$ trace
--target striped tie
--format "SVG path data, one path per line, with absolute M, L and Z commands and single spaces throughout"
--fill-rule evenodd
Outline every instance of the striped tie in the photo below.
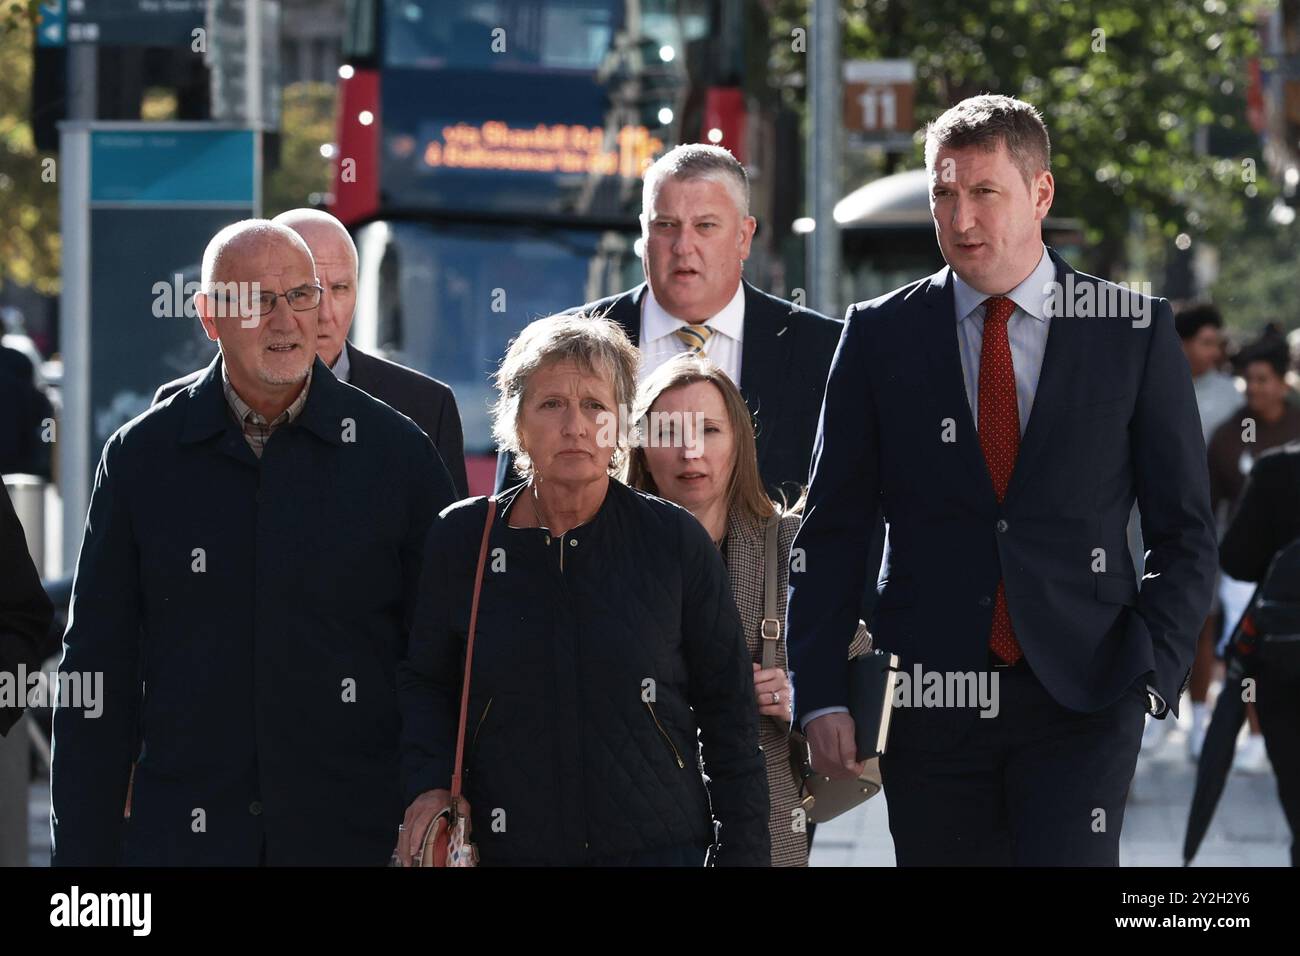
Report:
M 674 330 L 673 334 L 688 347 L 692 354 L 700 354 L 704 352 L 705 346 L 714 332 L 709 326 L 702 324 L 698 325 L 688 325 L 680 327 Z

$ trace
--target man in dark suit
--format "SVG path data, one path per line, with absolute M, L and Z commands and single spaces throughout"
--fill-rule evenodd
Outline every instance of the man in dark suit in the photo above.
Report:
M 99 464 L 77 568 L 60 674 L 102 674 L 102 714 L 60 705 L 54 716 L 52 787 L 53 862 L 57 865 L 383 865 L 389 858 L 404 810 L 399 788 L 396 665 L 404 656 L 426 534 L 437 512 L 456 498 L 450 478 L 427 436 L 409 419 L 358 389 L 336 380 L 317 356 L 317 310 L 322 291 L 302 237 L 282 225 L 254 219 L 227 227 L 208 244 L 196 307 L 206 332 L 221 351 L 199 380 L 119 429 L 106 444 Z M 130 783 L 130 817 L 122 822 Z
M 869 528 L 881 509 L 889 529 L 873 630 L 876 646 L 899 655 L 906 673 L 944 682 L 934 696 L 911 692 L 896 716 L 881 768 L 899 864 L 1116 864 L 1123 811 L 1148 707 L 1162 715 L 1176 707 L 1210 598 L 1216 556 L 1204 446 L 1192 385 L 1167 304 L 1076 272 L 1043 245 L 1040 226 L 1054 199 L 1048 136 L 1036 109 L 1011 97 L 979 96 L 954 106 L 927 129 L 926 153 L 937 238 L 949 268 L 850 310 L 827 386 L 807 511 L 794 548 L 804 559 L 792 572 L 787 632 L 797 708 L 820 772 L 844 778 L 858 771 L 844 652 L 853 635 Z M 1136 499 L 1149 556 L 1140 588 L 1126 542 L 1126 525 Z M 961 700 L 959 679 L 985 679 L 996 695 L 995 715 Z
M 412 419 L 433 442 L 453 478 L 459 497 L 468 497 L 461 419 L 451 387 L 412 369 L 366 353 L 347 341 L 357 302 L 358 255 L 353 240 L 341 222 L 329 214 L 308 207 L 286 211 L 272 220 L 299 232 L 311 251 L 324 292 L 321 303 L 316 353 L 339 380 L 355 386 Z M 154 397 L 154 404 L 197 382 L 206 371 L 202 369 L 161 386 Z
M 677 147 L 655 162 L 645 174 L 641 217 L 646 281 L 631 290 L 583 305 L 571 312 L 604 313 L 620 324 L 642 352 L 642 377 L 671 357 L 685 351 L 703 352 L 726 372 L 740 388 L 755 419 L 760 473 L 770 490 L 786 492 L 792 504 L 806 480 L 822 392 L 842 324 L 835 320 L 762 292 L 743 279 L 743 265 L 748 256 L 757 221 L 749 213 L 749 182 L 744 168 L 727 149 L 693 143 Z M 504 455 L 498 461 L 498 488 L 513 482 Z
M 28 685 L 18 679 L 24 670 L 33 672 L 51 655 L 57 651 L 57 642 L 51 640 L 49 633 L 53 610 L 28 551 L 25 535 L 6 490 L 0 490 L 0 679 L 12 683 L 15 698 L 0 701 L 0 735 L 5 735 L 22 715 L 27 697 Z

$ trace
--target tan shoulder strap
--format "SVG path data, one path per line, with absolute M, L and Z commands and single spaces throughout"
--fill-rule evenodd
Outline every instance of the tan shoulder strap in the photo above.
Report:
M 781 516 L 778 512 L 767 521 L 764 557 L 765 574 L 764 585 L 764 617 L 761 624 L 762 650 L 761 667 L 766 670 L 775 666 L 777 646 L 782 633 L 782 623 L 777 616 L 779 600 L 778 592 L 779 582 L 779 532 Z
M 494 495 L 487 498 L 487 509 L 475 575 L 468 632 L 465 664 L 456 749 L 454 770 L 451 787 L 451 806 L 455 807 L 462 792 L 463 755 L 469 702 L 473 652 L 476 634 L 477 615 L 490 534 L 496 512 L 497 500 Z

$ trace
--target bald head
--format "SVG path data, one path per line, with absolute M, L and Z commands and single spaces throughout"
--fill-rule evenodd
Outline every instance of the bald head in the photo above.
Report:
M 314 271 L 310 249 L 299 234 L 286 226 L 266 220 L 250 219 L 234 223 L 222 229 L 207 243 L 202 262 L 201 278 L 202 290 L 210 293 L 216 283 L 244 282 L 251 281 L 248 273 L 269 257 L 287 254 L 291 259 L 305 256 L 309 273 Z
M 305 207 L 289 210 L 275 217 L 271 222 L 285 226 L 293 230 L 301 236 L 316 257 L 317 252 L 335 251 L 333 247 L 338 246 L 337 251 L 344 253 L 355 269 L 358 258 L 355 244 L 347 229 L 340 220 L 328 213 L 312 208 Z
M 312 208 L 297 208 L 278 215 L 272 222 L 288 227 L 300 235 L 309 248 L 314 260 L 320 284 L 324 290 L 320 310 L 316 347 L 321 360 L 333 368 L 343 348 L 352 322 L 357 300 L 358 255 L 354 242 L 345 226 L 334 216 Z

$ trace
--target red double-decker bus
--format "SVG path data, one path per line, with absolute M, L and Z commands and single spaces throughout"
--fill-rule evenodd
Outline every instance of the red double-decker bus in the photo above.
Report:
M 463 415 L 471 490 L 490 490 L 494 463 L 487 407 L 493 395 L 489 379 L 508 341 L 529 321 L 641 282 L 638 217 L 643 168 L 675 143 L 720 142 L 749 164 L 774 141 L 762 84 L 745 83 L 745 23 L 740 0 L 352 0 L 340 86 L 333 211 L 352 229 L 360 255 L 359 300 L 351 338 L 362 348 L 375 350 L 451 384 Z

